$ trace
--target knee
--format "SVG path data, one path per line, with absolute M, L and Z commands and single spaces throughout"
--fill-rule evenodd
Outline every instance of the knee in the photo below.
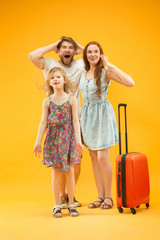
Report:
M 99 165 L 103 167 L 103 166 L 107 166 L 108 165 L 107 162 L 109 161 L 106 157 L 100 156 L 97 158 Z
M 52 178 L 58 180 L 56 179 L 60 179 L 61 175 L 61 172 L 57 169 L 53 167 L 52 168 Z

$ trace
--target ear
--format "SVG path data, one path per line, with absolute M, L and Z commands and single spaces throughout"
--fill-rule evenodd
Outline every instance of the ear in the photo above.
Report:
M 57 49 L 57 53 L 59 56 L 60 50 L 60 49 Z

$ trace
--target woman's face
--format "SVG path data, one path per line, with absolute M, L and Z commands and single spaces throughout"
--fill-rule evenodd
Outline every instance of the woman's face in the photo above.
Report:
M 100 58 L 100 50 L 98 46 L 94 44 L 93 45 L 89 45 L 87 49 L 87 59 L 90 65 L 96 65 L 98 62 Z
M 64 82 L 65 84 L 64 78 L 60 71 L 56 70 L 58 71 L 55 71 L 51 77 L 50 83 L 50 87 L 51 85 L 54 89 L 56 89 L 54 88 L 59 89 L 64 87 Z

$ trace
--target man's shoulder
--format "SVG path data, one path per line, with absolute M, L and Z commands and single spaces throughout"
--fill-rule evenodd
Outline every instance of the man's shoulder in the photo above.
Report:
M 46 58 L 45 56 L 44 60 L 45 58 L 45 63 L 46 65 L 49 64 L 55 65 L 53 64 L 58 65 L 59 62 L 56 60 L 52 58 Z
M 84 68 L 84 64 L 83 59 L 79 58 L 81 59 L 74 59 L 73 62 L 72 66 L 75 67 L 82 69 Z
M 56 60 L 52 58 L 45 58 L 47 57 L 44 58 L 45 62 L 45 67 L 42 71 L 44 72 L 44 74 L 50 70 L 50 69 L 55 67 L 59 67 L 59 62 Z

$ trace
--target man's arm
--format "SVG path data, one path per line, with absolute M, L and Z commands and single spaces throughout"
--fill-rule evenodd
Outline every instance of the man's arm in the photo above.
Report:
M 76 42 L 77 46 L 77 51 L 76 49 L 75 55 L 78 55 L 83 53 L 84 47 Z
M 50 45 L 43 47 L 37 49 L 29 53 L 28 56 L 31 62 L 37 67 L 41 69 L 41 70 L 45 68 L 45 61 L 43 55 L 51 51 L 55 51 L 57 54 L 57 46 L 60 41 L 60 40 Z

